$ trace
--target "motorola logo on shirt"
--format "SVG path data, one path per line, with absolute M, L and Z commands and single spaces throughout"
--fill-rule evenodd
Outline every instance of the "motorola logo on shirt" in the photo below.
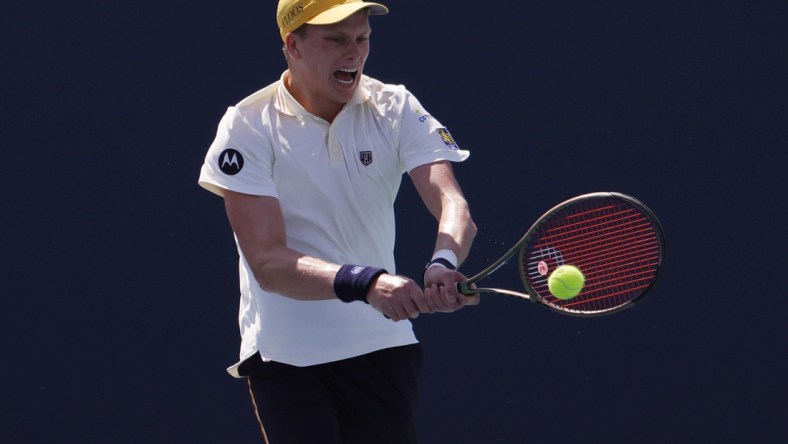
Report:
M 220 170 L 227 175 L 234 175 L 241 171 L 245 162 L 240 152 L 234 149 L 226 149 L 219 155 L 218 163 Z

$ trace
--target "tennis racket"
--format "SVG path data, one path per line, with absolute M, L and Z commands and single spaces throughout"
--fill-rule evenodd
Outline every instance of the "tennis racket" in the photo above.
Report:
M 581 316 L 598 316 L 613 313 L 632 306 L 652 287 L 657 278 L 664 259 L 665 245 L 661 227 L 654 213 L 641 202 L 625 194 L 610 192 L 600 192 L 577 196 L 554 207 L 538 219 L 518 242 L 496 262 L 469 279 L 457 284 L 459 293 L 467 294 L 500 294 L 533 301 L 559 313 Z M 552 271 L 564 264 L 577 266 L 585 276 L 585 284 L 578 295 L 570 299 L 560 299 L 552 295 L 548 288 L 548 279 Z M 519 273 L 527 293 L 495 288 L 471 288 L 474 284 L 490 275 L 519 253 Z

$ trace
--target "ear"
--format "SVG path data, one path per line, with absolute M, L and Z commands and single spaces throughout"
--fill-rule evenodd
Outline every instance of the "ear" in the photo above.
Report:
M 293 33 L 288 33 L 285 37 L 284 46 L 286 53 L 287 51 L 288 58 L 294 58 L 296 59 L 301 57 L 300 46 L 301 43 Z

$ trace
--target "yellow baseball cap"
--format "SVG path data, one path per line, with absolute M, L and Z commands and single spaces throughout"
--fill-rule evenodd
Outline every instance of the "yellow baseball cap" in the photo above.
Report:
M 370 8 L 370 15 L 382 15 L 388 13 L 388 8 L 382 4 L 362 1 L 363 0 L 279 0 L 277 11 L 277 19 L 281 37 L 284 41 L 286 34 L 292 32 L 304 24 L 325 25 L 339 22 L 361 9 Z

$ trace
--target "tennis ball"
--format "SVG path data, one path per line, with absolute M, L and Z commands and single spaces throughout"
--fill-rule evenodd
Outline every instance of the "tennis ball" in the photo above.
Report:
M 551 294 L 560 299 L 565 300 L 570 299 L 578 295 L 581 291 L 585 282 L 585 278 L 583 274 L 577 267 L 570 265 L 562 265 L 555 269 L 548 279 L 548 288 Z

